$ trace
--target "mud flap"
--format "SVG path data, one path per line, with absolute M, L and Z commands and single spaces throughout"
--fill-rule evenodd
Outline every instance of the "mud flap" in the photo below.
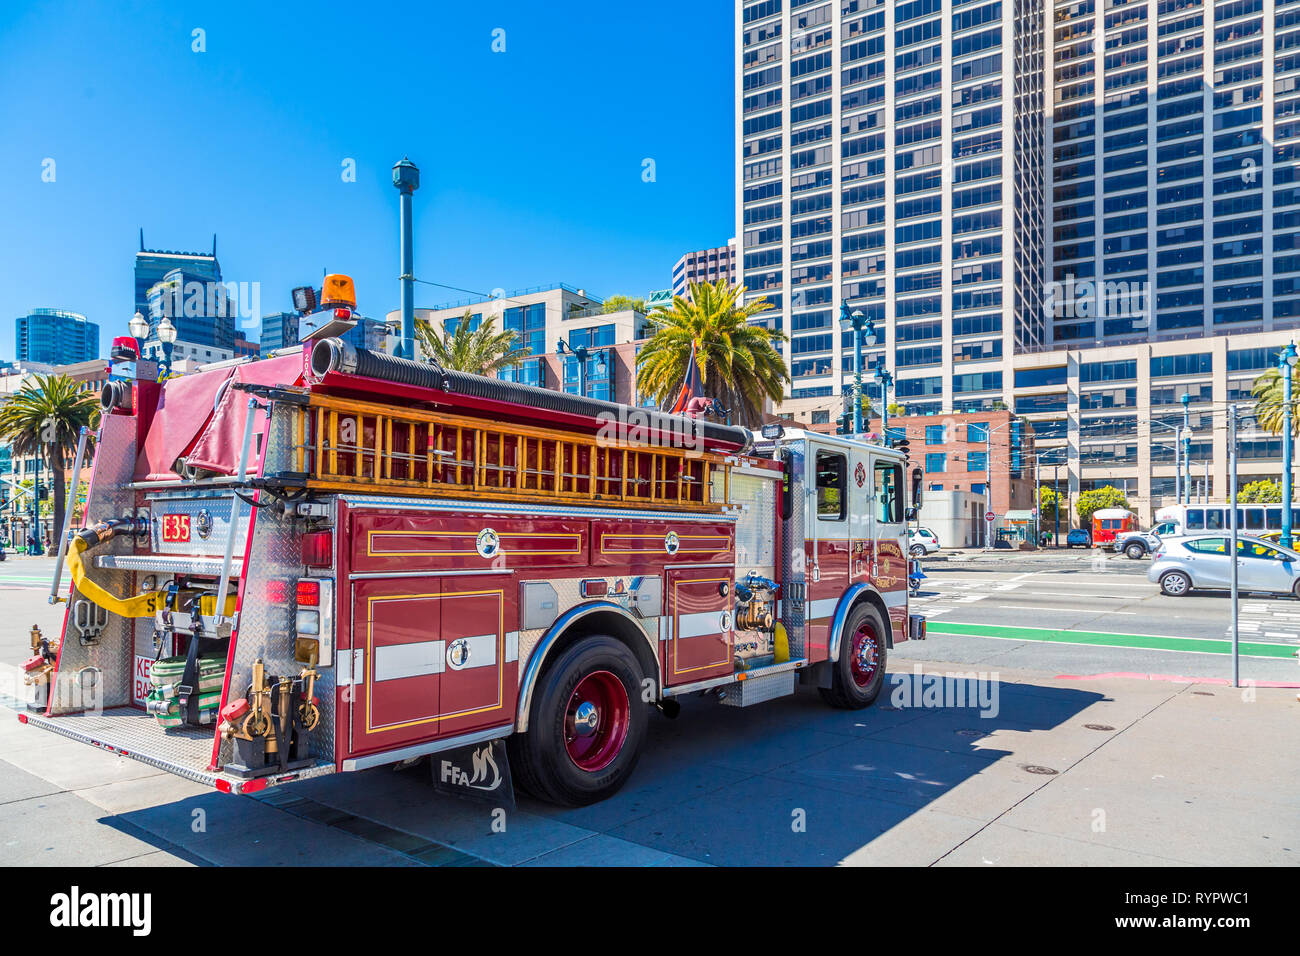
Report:
M 516 806 L 512 780 L 504 737 L 496 740 L 433 754 L 430 758 L 432 781 L 435 790 L 465 799 L 514 810 Z

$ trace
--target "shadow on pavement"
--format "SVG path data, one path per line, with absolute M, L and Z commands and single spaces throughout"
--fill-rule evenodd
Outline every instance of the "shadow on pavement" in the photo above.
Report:
M 219 864 L 415 864 L 449 862 L 429 852 L 430 841 L 500 864 L 668 865 L 695 862 L 721 865 L 834 865 L 970 780 L 977 804 L 959 817 L 935 814 L 975 829 L 1045 780 L 1005 759 L 1011 752 L 988 745 L 988 736 L 1002 730 L 1046 735 L 1106 696 L 1098 693 L 1047 685 L 989 682 L 954 668 L 944 671 L 893 671 L 875 706 L 861 711 L 832 710 L 813 689 L 746 709 L 721 706 L 711 699 L 688 697 L 677 720 L 653 713 L 645 751 L 629 784 L 613 798 L 590 807 L 564 810 L 520 794 L 518 809 L 505 815 L 504 833 L 494 829 L 492 808 L 433 793 L 427 763 L 399 774 L 387 768 L 310 780 L 269 791 L 264 799 L 208 794 L 103 820 Z M 273 804 L 293 801 L 321 809 L 295 815 Z M 939 681 L 943 673 L 968 675 Z M 936 842 L 935 857 L 947 847 Z

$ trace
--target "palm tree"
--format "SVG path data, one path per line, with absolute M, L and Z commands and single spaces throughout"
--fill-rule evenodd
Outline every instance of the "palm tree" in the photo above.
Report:
M 658 309 L 647 317 L 657 329 L 638 355 L 637 388 L 662 407 L 672 401 L 683 384 L 691 351 L 695 349 L 705 396 L 716 400 L 731 411 L 729 419 L 751 427 L 761 424 L 764 400 L 781 401 L 789 375 L 782 357 L 774 345 L 787 339 L 783 333 L 750 323 L 752 317 L 773 307 L 763 298 L 743 306 L 739 304 L 746 287 L 732 287 L 723 279 L 713 283 L 691 283 L 689 299 L 676 295 L 671 309 Z
M 1280 434 L 1284 426 L 1284 385 L 1279 368 L 1274 367 L 1267 370 L 1256 379 L 1252 388 L 1252 396 L 1255 400 L 1255 414 L 1259 427 L 1272 434 Z M 1300 414 L 1296 413 L 1296 400 L 1300 390 L 1300 383 L 1293 383 L 1292 412 L 1292 422 L 1293 436 L 1300 435 Z
M 476 328 L 471 328 L 471 312 L 467 309 L 450 334 L 445 327 L 439 334 L 428 320 L 416 319 L 416 336 L 423 351 L 445 369 L 488 375 L 506 367 L 516 365 L 532 352 L 527 346 L 515 346 L 516 333 L 512 330 L 497 330 L 495 326 L 496 316 L 489 316 Z
M 99 416 L 99 403 L 96 394 L 81 390 L 79 384 L 65 375 L 36 375 L 33 380 L 10 398 L 0 409 L 0 440 L 10 442 L 16 456 L 42 456 L 53 477 L 53 506 L 55 535 L 62 533 L 65 509 L 65 468 L 69 466 L 68 459 L 76 446 L 81 428 L 94 426 Z

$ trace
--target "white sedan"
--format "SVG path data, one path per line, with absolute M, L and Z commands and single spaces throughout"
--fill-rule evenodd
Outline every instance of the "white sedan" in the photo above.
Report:
M 1164 540 L 1155 555 L 1147 579 L 1158 584 L 1166 595 L 1183 596 L 1196 589 L 1225 590 L 1230 588 L 1231 562 L 1229 554 L 1230 538 L 1221 532 Z M 1300 552 L 1278 547 L 1273 543 L 1254 536 L 1239 535 L 1237 549 L 1238 587 L 1243 591 L 1290 594 L 1300 599 Z

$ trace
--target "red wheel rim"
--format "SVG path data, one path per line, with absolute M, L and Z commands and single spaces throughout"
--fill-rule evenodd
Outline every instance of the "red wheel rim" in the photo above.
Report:
M 620 753 L 628 733 L 630 717 L 629 699 L 622 681 L 610 671 L 596 671 L 584 677 L 575 688 L 567 704 L 564 719 L 565 746 L 569 757 L 578 768 L 586 772 L 597 772 L 608 766 Z
M 878 639 L 873 627 L 864 621 L 855 632 L 851 649 L 851 669 L 855 684 L 861 688 L 868 687 L 879 665 Z

